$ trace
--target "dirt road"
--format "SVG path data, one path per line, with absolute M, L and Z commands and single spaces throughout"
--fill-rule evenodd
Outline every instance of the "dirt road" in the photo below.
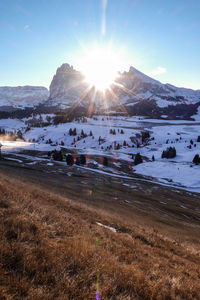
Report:
M 182 230 L 184 224 L 184 230 L 191 232 L 191 227 L 195 237 L 198 233 L 200 224 L 200 197 L 198 194 L 163 186 L 147 181 L 143 181 L 141 176 L 136 175 L 130 179 L 125 177 L 112 176 L 102 173 L 97 173 L 93 170 L 85 169 L 77 166 L 73 167 L 69 167 L 65 165 L 47 163 L 42 161 L 36 162 L 32 162 L 27 159 L 21 159 L 21 161 L 3 159 L 0 162 L 0 173 L 32 184 L 43 189 L 66 197 L 73 200 L 88 204 L 97 208 L 110 211 L 128 219 L 139 218 L 156 224 L 156 226 L 166 226 L 179 228 Z

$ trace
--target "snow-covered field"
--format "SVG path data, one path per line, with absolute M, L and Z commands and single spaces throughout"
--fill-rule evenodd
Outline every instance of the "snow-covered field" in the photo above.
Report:
M 10 141 L 0 141 L 3 145 L 2 152 L 18 152 L 23 149 L 47 151 L 56 149 L 59 150 L 62 146 L 68 149 L 72 149 L 88 154 L 105 155 L 103 156 L 113 157 L 117 160 L 122 159 L 131 163 L 133 172 L 154 178 L 160 182 L 160 183 L 183 187 L 191 191 L 200 192 L 200 166 L 193 165 L 192 161 L 195 155 L 200 153 L 200 143 L 197 142 L 198 135 L 200 135 L 200 124 L 198 121 L 186 121 L 152 120 L 141 117 L 121 117 L 123 116 L 113 117 L 100 116 L 93 118 L 87 118 L 87 122 L 79 121 L 44 127 L 32 127 L 29 131 L 25 132 L 26 125 L 25 120 L 7 119 L 9 120 L 0 119 L 0 128 L 5 128 L 6 131 L 22 130 L 24 141 L 8 142 Z M 176 147 L 177 156 L 173 159 L 161 159 L 162 151 L 170 146 Z M 147 144 L 143 144 L 139 136 L 144 129 L 150 131 L 150 138 Z M 132 155 L 139 152 L 143 157 L 143 163 L 134 167 Z M 69 135 L 70 127 L 73 131 L 76 127 L 76 135 Z M 81 137 L 81 130 L 88 136 Z M 140 145 L 139 149 L 136 146 L 136 140 Z M 116 134 L 110 133 L 111 128 Z M 153 154 L 155 158 L 154 163 L 152 159 Z M 47 117 L 43 114 L 42 118 Z M 120 147 L 116 147 L 119 143 Z

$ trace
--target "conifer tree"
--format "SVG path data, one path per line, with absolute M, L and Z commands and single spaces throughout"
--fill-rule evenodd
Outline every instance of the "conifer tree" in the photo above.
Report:
M 143 162 L 142 158 L 140 154 L 141 153 L 138 153 L 135 155 L 134 164 L 137 165 Z

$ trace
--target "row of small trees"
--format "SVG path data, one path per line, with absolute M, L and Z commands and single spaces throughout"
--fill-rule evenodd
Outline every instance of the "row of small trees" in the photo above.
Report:
M 174 147 L 168 147 L 167 149 L 163 151 L 161 157 L 163 158 L 167 158 L 167 159 L 176 157 L 176 148 Z
M 69 131 L 69 135 L 72 136 L 76 136 L 77 135 L 77 131 L 75 127 L 74 129 L 70 128 Z M 82 138 L 86 138 L 88 136 L 84 131 L 82 128 L 80 136 Z M 89 136 L 93 136 L 93 134 L 91 130 L 90 131 Z
M 75 156 L 71 154 L 68 154 L 66 157 L 66 161 L 67 165 L 71 166 L 75 164 L 78 165 L 85 165 L 86 163 L 86 156 L 83 154 L 80 155 L 75 158 Z M 62 152 L 63 151 L 59 151 L 55 150 L 53 151 L 48 153 L 49 158 L 51 155 L 53 159 L 53 160 L 58 161 L 63 161 L 64 159 Z M 103 164 L 104 166 L 108 166 L 108 159 L 107 157 L 103 157 Z
M 110 134 L 116 135 L 116 130 L 114 129 L 110 129 Z M 120 132 L 120 134 L 124 134 L 124 133 L 123 129 L 119 130 L 118 128 L 118 132 Z
M 80 165 L 85 165 L 86 163 L 86 156 L 83 154 L 80 155 L 75 158 L 74 155 L 70 154 L 69 153 L 66 157 L 66 161 L 67 165 L 71 165 L 72 166 L 73 164 Z M 176 151 L 175 147 L 170 147 L 168 148 L 162 152 L 162 158 L 174 158 L 176 155 Z M 49 154 L 50 157 L 52 154 L 52 158 L 57 161 L 63 161 L 64 158 L 62 152 L 60 151 L 55 150 L 50 153 Z M 142 163 L 143 161 L 142 157 L 139 152 L 135 155 L 131 155 L 134 160 L 134 165 L 137 165 Z M 193 163 L 197 165 L 199 165 L 200 163 L 200 158 L 199 154 L 196 154 L 193 159 Z M 108 159 L 107 157 L 103 157 L 103 164 L 104 166 L 108 166 Z M 155 161 L 155 158 L 153 154 L 152 159 L 152 161 Z
M 69 153 L 66 157 L 66 161 L 67 165 L 72 166 L 73 164 L 80 165 L 85 165 L 86 163 L 86 156 L 83 154 L 80 155 L 75 158 L 74 155 L 70 154 Z M 64 158 L 62 152 L 60 151 L 55 150 L 51 153 L 49 153 L 49 155 L 50 157 L 52 153 L 52 158 L 57 161 L 63 161 Z M 140 153 L 137 153 L 134 157 L 134 164 L 137 165 L 143 162 L 142 155 L 141 157 Z M 108 157 L 104 156 L 106 157 L 103 157 L 103 164 L 104 166 L 108 166 Z
M 66 157 L 66 161 L 67 165 L 68 165 L 72 166 L 74 163 L 78 165 L 85 165 L 86 163 L 86 158 L 84 154 L 81 154 L 78 158 L 77 156 L 75 161 L 73 154 L 72 156 L 72 154 L 68 154 Z

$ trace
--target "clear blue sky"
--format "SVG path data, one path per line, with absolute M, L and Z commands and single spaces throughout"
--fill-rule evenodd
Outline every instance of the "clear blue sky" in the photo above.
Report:
M 81 49 L 81 45 L 88 45 L 94 42 L 105 43 L 112 41 L 115 47 L 123 47 L 130 64 L 164 83 L 168 82 L 174 85 L 200 89 L 200 0 L 106 0 L 0 0 L 0 85 L 43 85 L 48 87 L 53 76 L 58 66 L 65 62 L 76 64 L 76 54 Z M 105 13 L 105 32 L 103 35 L 102 20 Z

